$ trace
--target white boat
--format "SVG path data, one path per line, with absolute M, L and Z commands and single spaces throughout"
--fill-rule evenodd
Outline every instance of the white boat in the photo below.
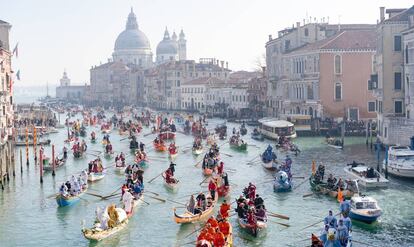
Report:
M 367 188 L 383 187 L 387 187 L 389 182 L 389 181 L 376 170 L 373 168 L 368 167 L 364 165 L 360 165 L 354 166 L 350 165 L 346 167 L 344 167 L 344 171 L 348 174 L 352 176 L 354 178 L 358 180 L 358 184 Z
M 88 181 L 92 182 L 100 180 L 104 178 L 105 176 L 105 169 L 104 171 L 97 173 L 92 172 L 88 173 Z
M 258 120 L 259 124 L 258 129 L 259 131 L 264 137 L 275 140 L 278 140 L 280 136 L 283 136 L 289 138 L 296 138 L 297 136 L 294 126 L 294 124 L 290 122 L 285 120 L 281 120 L 274 118 L 263 118 Z
M 386 169 L 385 162 L 387 162 L 387 169 L 390 174 L 401 177 L 410 178 L 414 178 L 414 150 L 412 150 L 406 146 L 390 146 L 388 152 L 388 158 L 384 163 L 384 169 Z
M 351 207 L 350 209 L 349 216 L 351 219 L 361 221 L 369 224 L 374 222 L 380 217 L 382 213 L 382 209 L 379 207 L 377 202 L 374 198 L 366 196 L 360 196 L 359 194 L 355 194 L 351 199 Z
M 115 166 L 115 171 L 116 169 L 117 173 L 121 174 L 121 175 L 125 173 L 126 166 Z
M 193 154 L 195 155 L 199 155 L 203 153 L 203 148 L 202 147 L 198 149 L 193 147 L 192 150 Z

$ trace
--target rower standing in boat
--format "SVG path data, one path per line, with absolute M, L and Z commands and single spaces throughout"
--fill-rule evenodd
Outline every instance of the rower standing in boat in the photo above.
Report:
M 127 214 L 131 214 L 133 209 L 134 199 L 133 195 L 129 192 L 129 189 L 127 189 L 123 191 L 122 200 L 123 204 L 123 208 L 126 212 Z
M 140 142 L 139 145 L 140 151 L 143 152 L 144 152 L 145 144 L 142 142 Z
M 229 217 L 229 212 L 231 208 L 229 204 L 228 204 L 226 200 L 225 199 L 220 207 L 220 211 L 219 211 L 222 218 L 226 218 Z
M 324 221 L 325 225 L 329 225 L 330 227 L 334 227 L 334 229 L 337 225 L 337 220 L 335 216 L 333 216 L 333 214 L 332 210 L 329 210 L 329 212 L 328 216 L 325 217 Z
M 347 246 L 349 236 L 349 232 L 347 227 L 344 224 L 343 219 L 340 219 L 339 221 L 339 225 L 337 227 L 337 237 L 342 247 L 343 246 Z
M 66 147 L 64 145 L 63 150 L 63 158 L 66 159 L 67 159 L 67 152 L 68 152 Z
M 174 176 L 175 170 L 176 163 L 175 165 L 172 161 L 169 166 L 168 170 L 170 170 L 171 174 L 171 176 Z
M 211 196 L 213 199 L 214 201 L 215 197 L 215 194 L 217 189 L 217 185 L 213 179 L 211 179 L 209 183 L 208 188 L 210 192 Z

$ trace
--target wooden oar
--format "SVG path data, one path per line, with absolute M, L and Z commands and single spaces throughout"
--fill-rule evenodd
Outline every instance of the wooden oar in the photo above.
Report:
M 271 212 L 268 210 L 265 211 L 270 214 L 268 215 L 271 216 L 276 217 L 278 218 L 287 220 L 291 219 L 287 216 Z
M 359 241 L 352 239 L 351 242 L 353 242 L 361 244 L 368 246 L 377 246 L 375 245 L 374 245 L 367 243 Z
M 165 199 L 161 198 L 148 195 L 147 196 L 151 198 L 165 203 L 167 201 Z
M 313 193 L 309 193 L 302 196 L 303 198 L 308 197 L 313 195 L 315 193 L 311 192 Z
M 151 132 L 143 135 L 144 137 L 148 136 L 152 134 L 156 134 Z
M 113 197 L 122 195 L 122 193 L 118 193 L 111 195 L 104 197 L 106 198 L 101 198 L 106 200 Z
M 227 153 L 221 152 L 219 153 L 226 155 L 230 157 L 233 157 L 233 155 Z
M 305 177 L 303 176 L 292 176 L 292 178 L 301 179 L 305 179 Z
M 88 192 L 86 192 L 84 193 L 90 195 L 101 198 L 102 200 L 103 198 L 103 196 L 101 195 L 96 194 Z
M 189 244 L 193 245 L 198 241 L 196 240 L 182 244 L 178 245 L 178 247 L 187 245 L 191 245 Z
M 187 205 L 183 203 L 179 202 L 169 199 L 167 199 L 168 201 L 181 205 L 186 207 Z
M 188 238 L 189 237 L 203 228 L 204 228 L 204 225 L 196 229 L 192 232 L 184 237 L 182 240 Z
M 204 156 L 202 159 L 195 164 L 195 167 L 199 167 L 197 166 L 204 160 Z
M 303 184 L 309 180 L 311 178 L 309 177 L 307 178 L 295 187 L 293 188 L 294 190 L 298 188 Z
M 138 199 L 140 200 L 146 204 L 149 205 L 151 204 L 147 202 L 142 199 Z
M 324 222 L 324 219 L 321 220 L 313 224 L 307 226 L 299 230 L 301 230 L 301 231 L 316 225 L 320 223 Z M 340 212 L 335 215 L 336 216 L 337 216 L 341 213 Z
M 206 177 L 199 185 L 200 185 L 207 181 L 207 179 L 211 178 L 210 177 Z
M 290 227 L 290 225 L 288 224 L 278 222 L 274 221 L 270 221 L 269 219 L 270 222 L 278 224 L 286 227 Z
M 163 172 L 161 173 L 149 181 L 147 182 L 150 183 L 154 181 L 154 180 L 163 174 Z
M 147 192 L 148 192 L 153 194 L 157 196 L 160 196 L 160 194 L 147 190 L 144 191 Z

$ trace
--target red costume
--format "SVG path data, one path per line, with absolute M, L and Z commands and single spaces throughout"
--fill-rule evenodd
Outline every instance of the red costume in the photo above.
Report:
M 230 205 L 226 203 L 223 203 L 220 207 L 220 213 L 223 218 L 227 218 L 229 217 Z

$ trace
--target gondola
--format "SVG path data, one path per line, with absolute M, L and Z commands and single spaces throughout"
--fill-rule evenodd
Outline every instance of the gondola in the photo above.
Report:
M 159 144 L 154 142 L 153 145 L 154 145 L 154 149 L 159 152 L 164 152 L 168 150 L 167 146 L 164 144 Z
M 105 170 L 101 171 L 103 172 L 89 172 L 88 175 L 88 181 L 93 182 L 101 180 L 105 177 L 106 173 L 105 175 Z
M 165 171 L 164 173 L 163 171 L 162 176 L 164 180 L 164 186 L 173 191 L 176 191 L 178 189 L 179 181 L 178 179 L 174 178 L 172 178 L 174 182 L 167 182 L 166 177 Z
M 338 194 L 338 191 L 330 188 L 328 188 L 328 184 L 326 182 L 320 181 L 316 181 L 315 176 L 313 175 L 310 176 L 309 182 L 312 190 L 318 193 L 325 195 L 327 195 L 333 198 L 337 198 Z M 347 199 L 350 199 L 354 194 L 355 193 L 349 190 L 342 190 L 343 197 Z
M 56 201 L 59 207 L 61 207 L 70 206 L 75 204 L 80 201 L 80 197 L 86 192 L 88 187 L 86 186 L 84 187 L 83 187 L 81 192 L 80 193 L 76 195 L 72 195 L 64 196 L 61 194 L 60 193 L 56 195 Z
M 260 233 L 266 229 L 267 227 L 267 222 L 265 221 L 260 221 L 258 220 L 255 225 L 248 224 L 246 220 L 247 219 L 240 218 L 239 216 L 238 220 L 239 226 L 244 230 L 250 234 L 255 237 L 258 237 Z
M 192 223 L 196 222 L 205 221 L 211 216 L 214 211 L 215 206 L 217 203 L 218 196 L 216 192 L 215 197 L 210 207 L 206 208 L 207 209 L 201 212 L 202 213 L 194 214 L 186 209 L 184 213 L 180 214 L 177 214 L 176 209 L 177 208 L 172 209 L 174 210 L 174 219 L 177 224 Z

